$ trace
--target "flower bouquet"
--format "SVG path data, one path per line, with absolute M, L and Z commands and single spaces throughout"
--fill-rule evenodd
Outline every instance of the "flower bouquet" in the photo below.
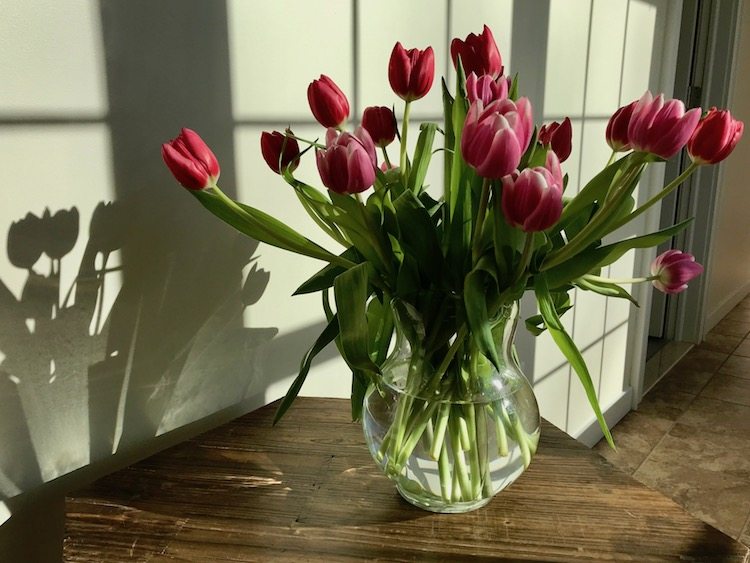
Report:
M 613 153 L 607 165 L 573 196 L 566 196 L 567 177 L 561 165 L 571 153 L 571 120 L 535 127 L 531 103 L 520 92 L 518 76 L 507 77 L 492 32 L 485 26 L 482 33 L 451 41 L 450 51 L 456 72 L 453 93 L 442 80 L 444 123 L 422 123 L 413 152 L 408 150 L 410 108 L 434 86 L 434 55 L 431 46 L 423 50 L 394 46 L 387 71 L 390 85 L 403 104 L 399 128 L 395 112 L 387 106 L 365 108 L 360 125 L 347 131 L 350 108 L 346 96 L 327 75 L 311 82 L 306 95 L 313 115 L 325 129 L 324 141 L 299 139 L 291 130 L 262 133 L 260 145 L 265 162 L 289 185 L 312 220 L 342 249 L 335 251 L 322 247 L 274 217 L 230 198 L 218 188 L 219 163 L 197 133 L 187 129 L 163 147 L 163 158 L 175 177 L 207 209 L 246 236 L 326 263 L 294 293 L 320 292 L 328 324 L 303 358 L 297 378 L 278 407 L 278 421 L 299 393 L 316 354 L 334 341 L 352 372 L 352 418 L 363 420 L 365 438 L 376 462 L 409 502 L 431 511 L 460 512 L 479 507 L 524 472 L 537 448 L 540 418 L 534 395 L 518 364 L 513 343 L 520 299 L 528 290 L 535 295 L 540 312 L 524 322 L 534 335 L 547 330 L 577 374 L 606 439 L 612 444 L 585 361 L 559 318 L 572 307 L 568 294 L 574 287 L 632 301 L 622 283 L 649 282 L 668 294 L 680 291 L 703 269 L 690 255 L 673 249 L 655 259 L 649 276 L 622 281 L 601 277 L 601 270 L 631 249 L 656 247 L 687 227 L 690 222 L 606 244 L 602 240 L 652 207 L 675 189 L 700 165 L 717 163 L 730 154 L 744 130 L 728 111 L 685 109 L 683 102 L 647 94 L 613 113 L 605 137 Z M 686 145 L 692 163 L 674 180 L 638 207 L 632 195 L 645 168 L 679 154 Z M 299 162 L 312 150 L 324 191 L 294 175 Z M 443 167 L 443 196 L 436 199 L 426 191 L 425 178 L 430 165 Z M 387 153 L 397 137 L 397 151 Z

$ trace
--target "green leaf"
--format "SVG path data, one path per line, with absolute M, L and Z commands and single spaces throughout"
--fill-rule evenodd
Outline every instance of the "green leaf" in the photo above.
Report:
M 273 420 L 273 425 L 277 424 L 296 398 L 304 383 L 311 367 L 312 361 L 317 354 L 321 351 L 336 338 L 339 332 L 339 326 L 337 318 L 335 314 L 328 324 L 305 355 L 301 361 L 299 373 L 285 395 L 278 407 Z
M 362 263 L 346 271 L 338 276 L 334 283 L 334 293 L 340 330 L 339 338 L 343 357 L 352 370 L 358 369 L 370 372 L 379 373 L 379 368 L 371 360 L 368 352 L 369 340 L 366 312 L 367 301 L 370 294 L 368 279 L 370 264 Z
M 420 133 L 414 153 L 414 158 L 410 172 L 408 182 L 408 187 L 415 195 L 422 191 L 423 185 L 428 169 L 432 154 L 432 147 L 437 126 L 435 123 L 423 123 L 420 128 Z
M 559 224 L 566 224 L 577 214 L 583 211 L 590 210 L 592 204 L 597 201 L 602 201 L 606 196 L 617 175 L 625 165 L 631 163 L 631 156 L 629 155 L 618 160 L 606 167 L 589 181 L 579 192 L 576 196 L 567 203 L 564 208 L 560 220 Z
M 445 193 L 449 194 L 448 202 L 451 221 L 453 220 L 455 209 L 464 195 L 461 191 L 468 188 L 462 180 L 466 166 L 461 155 L 461 135 L 468 108 L 465 90 L 465 77 L 462 64 L 459 57 L 457 62 L 456 93 L 452 106 L 451 125 L 454 136 L 453 152 L 449 190 Z
M 367 309 L 367 318 L 369 335 L 371 336 L 372 345 L 370 351 L 370 355 L 373 360 L 379 367 L 386 358 L 394 328 L 394 320 L 390 305 L 386 303 L 382 303 L 379 299 L 371 299 Z
M 570 286 L 568 286 L 562 291 L 554 291 L 550 292 L 556 312 L 558 317 L 562 317 L 565 313 L 573 308 L 570 300 L 569 291 Z M 528 317 L 525 321 L 526 328 L 534 335 L 537 336 L 546 330 L 542 316 L 538 314 Z
M 444 139 L 444 147 L 445 151 L 444 162 L 444 193 L 446 201 L 450 201 L 450 188 L 452 163 L 453 159 L 452 153 L 455 143 L 455 139 L 452 118 L 454 98 L 451 96 L 444 78 L 441 81 L 444 121 L 445 132 Z
M 334 281 L 337 276 L 345 271 L 344 267 L 333 264 L 328 264 L 309 278 L 294 291 L 293 295 L 298 295 L 316 292 L 333 286 Z M 355 263 L 361 262 L 362 258 L 355 248 L 351 247 L 343 252 L 340 256 Z
M 616 283 L 599 280 L 593 280 L 586 276 L 584 276 L 574 281 L 574 284 L 583 290 L 592 291 L 604 296 L 627 299 L 637 307 L 639 307 L 638 302 L 634 299 L 630 293 Z
M 363 403 L 368 387 L 369 382 L 366 374 L 360 370 L 353 370 L 352 375 L 351 402 L 352 421 L 357 421 L 361 419 L 363 410 Z
M 517 100 L 519 95 L 518 78 L 518 72 L 513 76 L 508 96 L 513 102 Z
M 615 448 L 612 437 L 602 413 L 591 377 L 583 357 L 570 336 L 566 332 L 555 309 L 554 301 L 551 295 L 544 274 L 536 274 L 535 279 L 535 292 L 541 315 L 550 334 L 560 350 L 568 360 L 578 376 L 604 435 L 611 447 Z
M 206 209 L 240 232 L 254 239 L 288 251 L 331 262 L 341 263 L 337 256 L 326 250 L 277 219 L 259 210 L 237 202 L 233 202 L 207 190 L 190 191 Z
M 428 279 L 435 281 L 440 279 L 443 268 L 443 257 L 433 221 L 428 212 L 417 197 L 411 191 L 406 191 L 393 202 L 400 235 L 399 239 L 403 248 L 407 250 L 425 273 Z
M 581 253 L 546 272 L 546 276 L 550 287 L 555 288 L 579 278 L 600 268 L 615 262 L 631 249 L 640 248 L 649 248 L 657 246 L 669 240 L 688 226 L 694 220 L 690 218 L 671 227 L 663 229 L 654 233 L 638 236 L 597 248 L 591 248 Z
M 501 369 L 499 357 L 493 336 L 488 309 L 488 302 L 497 292 L 497 282 L 494 278 L 492 273 L 482 259 L 474 270 L 466 276 L 464 284 L 464 301 L 467 319 L 472 335 L 479 349 L 493 364 L 498 371 Z

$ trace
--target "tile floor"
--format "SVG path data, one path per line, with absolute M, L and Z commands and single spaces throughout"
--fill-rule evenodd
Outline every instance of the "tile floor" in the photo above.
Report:
M 594 448 L 612 463 L 645 484 L 671 497 L 694 515 L 750 546 L 750 296 L 748 296 L 713 329 L 702 344 L 692 349 L 644 398 L 637 411 L 630 412 L 612 431 L 619 450 L 613 452 L 603 441 Z

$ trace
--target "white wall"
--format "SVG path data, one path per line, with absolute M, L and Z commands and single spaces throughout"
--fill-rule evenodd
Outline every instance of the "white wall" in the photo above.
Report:
M 316 137 L 324 133 L 308 114 L 305 91 L 309 81 L 326 72 L 349 94 L 355 116 L 369 104 L 391 105 L 398 100 L 387 88 L 387 60 L 393 43 L 400 39 L 407 47 L 434 45 L 439 73 L 449 66 L 446 39 L 491 25 L 510 71 L 521 71 L 521 87 L 535 104 L 537 121 L 572 117 L 576 145 L 566 168 L 574 190 L 608 159 L 603 134 L 608 115 L 659 82 L 668 5 L 667 1 L 615 0 L 492 1 L 452 2 L 449 16 L 445 0 L 358 2 L 356 12 L 350 0 L 264 2 L 151 2 L 143 0 L 17 2 L 6 2 L 0 26 L 0 164 L 7 182 L 0 198 L 0 228 L 8 247 L 0 259 L 0 497 L 11 497 L 84 465 L 146 450 L 156 437 L 235 404 L 249 409 L 280 397 L 296 373 L 300 357 L 322 328 L 318 297 L 289 297 L 294 288 L 321 264 L 242 239 L 203 210 L 174 183 L 160 160 L 159 145 L 187 124 L 200 132 L 222 160 L 222 188 L 289 222 L 305 234 L 323 241 L 281 180 L 266 168 L 259 155 L 259 132 L 291 124 L 299 135 Z M 626 362 L 630 309 L 622 303 L 580 293 L 576 312 L 565 319 L 585 353 L 605 406 L 620 400 L 631 376 Z M 546 336 L 535 345 L 527 337 L 522 351 L 530 378 L 534 379 L 544 416 L 573 434 L 584 430 L 593 419 L 577 381 Z M 342 361 L 328 349 L 302 391 L 306 394 L 348 397 L 350 378 Z M 440 106 L 437 82 L 432 94 L 413 108 L 416 119 L 439 119 Z M 611 270 L 630 277 L 635 258 L 627 257 Z M 318 183 L 311 158 L 299 168 L 302 178 Z M 436 166 L 428 180 L 441 186 L 441 167 Z
M 743 298 L 750 292 L 750 231 L 747 218 L 750 210 L 750 192 L 747 188 L 747 175 L 744 166 L 750 158 L 750 144 L 746 138 L 740 142 L 731 156 L 721 165 L 720 182 L 714 189 L 718 191 L 708 272 L 708 292 L 706 300 L 706 331 L 714 326 Z M 740 24 L 739 41 L 736 54 L 733 86 L 730 93 L 729 102 L 733 116 L 750 124 L 750 7 L 747 2 L 743 2 Z

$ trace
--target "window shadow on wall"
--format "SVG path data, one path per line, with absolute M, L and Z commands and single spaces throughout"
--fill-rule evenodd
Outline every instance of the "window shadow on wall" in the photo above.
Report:
M 0 498 L 8 498 L 88 464 L 110 463 L 113 452 L 130 461 L 158 436 L 254 397 L 262 404 L 267 385 L 295 374 L 299 364 L 295 352 L 312 343 L 323 327 L 316 325 L 272 340 L 278 331 L 272 327 L 246 328 L 242 320 L 246 309 L 261 300 L 270 278 L 256 254 L 259 243 L 241 236 L 206 211 L 170 177 L 160 157 L 160 145 L 187 125 L 200 132 L 221 159 L 223 190 L 235 194 L 234 149 L 225 3 L 176 0 L 155 3 L 144 0 L 109 0 L 100 2 L 109 109 L 105 122 L 111 135 L 114 202 L 100 202 L 90 219 L 82 220 L 76 207 L 17 218 L 7 235 L 7 251 L 12 264 L 28 273 L 19 299 L 0 279 L 0 391 L 3 402 L 3 423 L 0 428 Z M 82 237 L 87 241 L 73 286 L 60 288 L 61 260 Z M 110 307 L 104 307 L 105 287 L 118 286 Z M 39 273 L 39 264 L 49 264 L 49 273 Z M 265 358 L 273 358 L 273 365 L 265 366 Z M 333 357 L 329 350 L 320 359 Z

